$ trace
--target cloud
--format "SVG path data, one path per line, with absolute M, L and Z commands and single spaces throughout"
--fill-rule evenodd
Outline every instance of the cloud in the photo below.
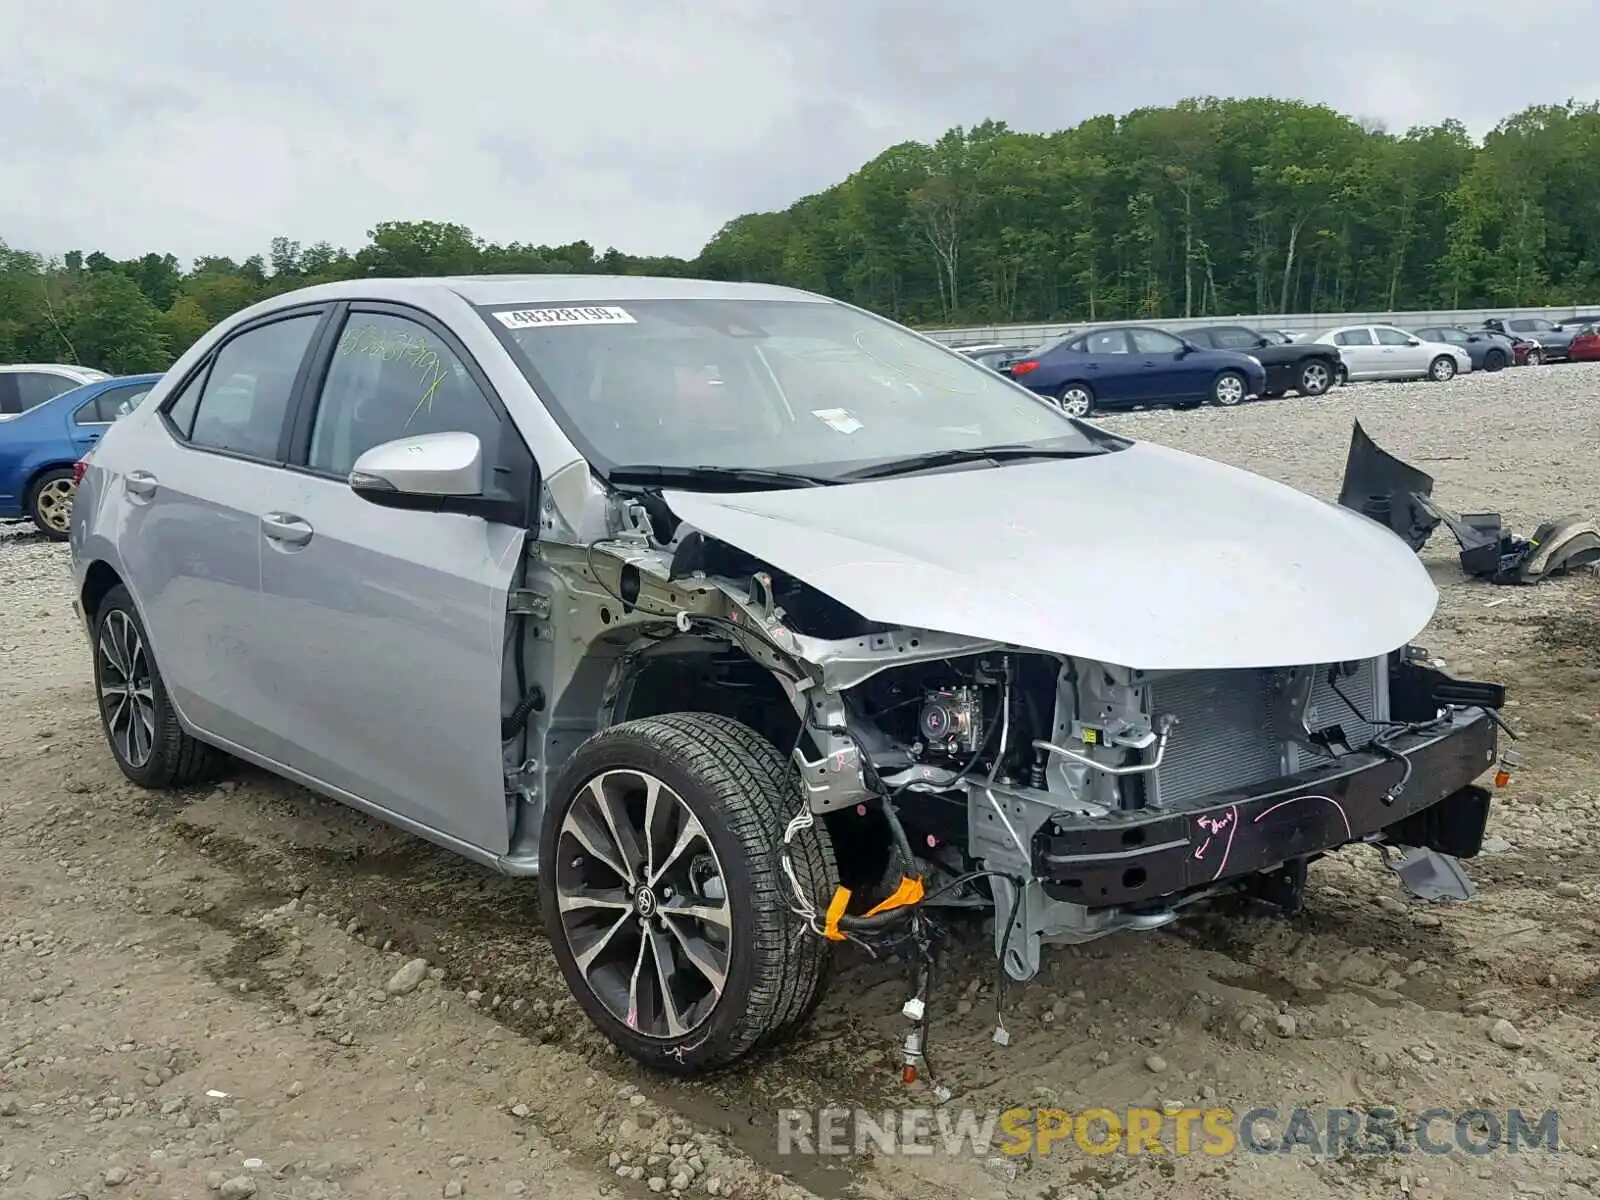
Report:
M 47 252 L 100 248 L 119 256 L 166 249 L 180 255 L 262 253 L 272 235 L 355 246 L 380 219 L 455 220 L 494 240 L 559 243 L 582 239 L 642 253 L 692 254 L 730 217 L 783 204 L 836 182 L 889 144 L 995 116 L 1020 129 L 1046 130 L 1191 95 L 1277 95 L 1319 100 L 1398 130 L 1455 116 L 1480 134 L 1517 108 L 1600 92 L 1583 38 L 1558 36 L 1591 20 L 1592 0 L 1550 0 L 1529 20 L 1502 5 L 1463 0 L 1436 13 L 1355 0 L 1329 7 L 1229 0 L 1189 8 L 1148 0 L 1119 3 L 944 0 L 462 0 L 430 7 L 361 0 L 288 0 L 238 5 L 166 0 L 115 6 L 100 0 L 0 0 L 9 58 L 0 80 L 0 239 Z M 1536 73 L 1504 68 L 1538 55 Z

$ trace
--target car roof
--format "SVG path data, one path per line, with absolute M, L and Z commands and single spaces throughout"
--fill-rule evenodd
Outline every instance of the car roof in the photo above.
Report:
M 12 364 L 0 364 L 0 372 L 38 372 L 60 374 L 91 381 L 105 378 L 104 373 L 92 368 L 88 368 L 78 365 L 54 363 L 16 363 Z
M 428 294 L 451 292 L 475 306 L 550 303 L 586 303 L 607 301 L 717 299 L 838 303 L 830 298 L 796 289 L 766 284 L 669 277 L 592 274 L 526 274 L 359 279 L 322 284 L 284 293 L 261 305 L 261 309 L 324 299 L 355 298 L 374 300 L 414 301 Z

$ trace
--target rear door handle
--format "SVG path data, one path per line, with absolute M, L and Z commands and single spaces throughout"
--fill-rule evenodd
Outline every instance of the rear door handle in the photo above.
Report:
M 261 518 L 262 533 L 269 539 L 291 547 L 303 546 L 311 540 L 314 531 L 310 524 L 295 515 L 281 512 L 269 512 Z
M 133 497 L 141 499 L 148 499 L 154 495 L 158 487 L 158 482 L 155 476 L 147 471 L 135 470 L 127 474 L 124 478 L 124 487 L 126 492 Z

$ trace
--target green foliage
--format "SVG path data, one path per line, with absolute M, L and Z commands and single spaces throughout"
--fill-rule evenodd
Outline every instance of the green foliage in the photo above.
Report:
M 1536 106 L 1506 119 L 1478 146 L 1454 120 L 1393 135 L 1322 106 L 1282 100 L 1196 98 L 1172 106 L 1097 117 L 1053 134 L 1018 133 L 993 120 L 947 132 L 930 146 L 911 141 L 890 147 L 839 183 L 777 212 L 746 214 L 727 223 L 693 260 L 636 256 L 579 242 L 561 246 L 489 243 L 458 223 L 383 221 L 356 252 L 276 237 L 265 256 L 201 259 L 186 270 L 168 253 L 117 261 L 96 250 L 48 261 L 0 242 L 0 361 L 75 361 L 119 372 L 165 367 L 215 323 L 268 296 L 319 283 L 369 277 L 487 273 L 653 274 L 781 283 L 823 292 L 917 325 L 1203 316 L 1246 312 L 1367 311 L 1579 303 L 1600 301 L 1600 103 Z

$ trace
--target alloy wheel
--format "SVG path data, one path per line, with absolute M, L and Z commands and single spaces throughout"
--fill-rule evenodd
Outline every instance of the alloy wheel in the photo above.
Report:
M 1310 362 L 1303 368 L 1301 379 L 1301 390 L 1309 395 L 1319 395 L 1329 390 L 1332 384 L 1332 379 L 1329 369 L 1320 362 Z
M 1092 406 L 1092 402 L 1087 391 L 1080 387 L 1073 386 L 1066 389 L 1061 393 L 1059 400 L 1062 409 L 1067 415 L 1075 417 L 1083 417 L 1088 414 Z
M 39 521 L 51 531 L 61 534 L 69 534 L 75 494 L 75 487 L 70 479 L 58 478 L 44 483 L 37 492 L 34 505 Z
M 599 774 L 578 792 L 560 825 L 555 888 L 561 926 L 586 986 L 614 1018 L 644 1037 L 676 1040 L 694 1031 L 712 1015 L 727 985 L 733 949 L 733 924 L 722 867 L 705 828 L 682 798 L 660 779 L 643 771 L 616 769 Z
M 97 644 L 97 673 L 101 707 L 116 752 L 130 766 L 138 770 L 150 761 L 154 748 L 156 719 L 152 675 L 149 659 L 141 635 L 131 619 L 125 612 L 115 609 L 108 613 L 101 626 Z
M 1226 374 L 1219 377 L 1214 384 L 1214 398 L 1220 406 L 1235 406 L 1245 398 L 1245 382 L 1239 377 L 1232 374 Z
M 1442 382 L 1450 380 L 1456 373 L 1456 366 L 1451 360 L 1441 357 L 1433 363 L 1432 376 L 1435 381 Z

